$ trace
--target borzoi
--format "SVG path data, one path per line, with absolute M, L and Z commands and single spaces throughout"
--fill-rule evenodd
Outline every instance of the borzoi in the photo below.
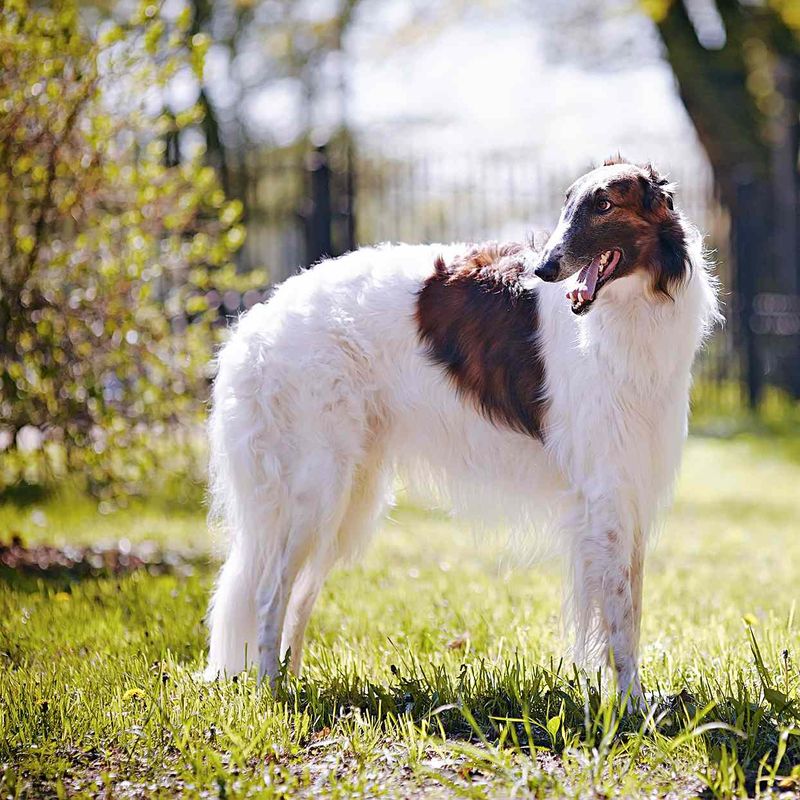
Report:
M 220 354 L 210 423 L 212 508 L 226 527 L 230 546 L 209 611 L 210 645 L 207 676 L 236 673 L 255 660 L 261 677 L 275 678 L 288 649 L 293 670 L 299 669 L 305 628 L 323 582 L 335 561 L 356 552 L 370 535 L 389 502 L 396 469 L 421 478 L 461 510 L 482 516 L 497 508 L 515 525 L 543 531 L 563 546 L 568 559 L 568 598 L 577 659 L 598 655 L 615 667 L 619 689 L 639 699 L 638 652 L 645 543 L 670 495 L 686 436 L 692 359 L 717 314 L 715 283 L 705 262 L 700 235 L 673 206 L 673 187 L 652 169 L 613 159 L 578 179 L 567 192 L 559 223 L 540 254 L 525 244 L 386 246 L 364 249 L 319 264 L 280 285 L 269 301 L 244 314 Z

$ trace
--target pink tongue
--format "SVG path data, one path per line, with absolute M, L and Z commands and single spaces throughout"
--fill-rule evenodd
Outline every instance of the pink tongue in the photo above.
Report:
M 598 279 L 601 254 L 597 256 L 585 267 L 579 272 L 577 289 L 581 300 L 589 300 L 593 299 Z

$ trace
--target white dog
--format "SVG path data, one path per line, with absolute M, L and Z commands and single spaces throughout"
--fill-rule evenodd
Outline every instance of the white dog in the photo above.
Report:
M 332 565 L 364 544 L 386 508 L 396 469 L 412 472 L 469 513 L 485 513 L 499 496 L 516 524 L 546 532 L 565 546 L 570 566 L 570 606 L 578 659 L 600 655 L 616 668 L 619 689 L 639 698 L 638 656 L 644 553 L 647 536 L 670 497 L 686 433 L 691 366 L 698 347 L 717 314 L 715 283 L 708 272 L 699 235 L 673 207 L 672 187 L 652 169 L 612 160 L 579 179 L 568 191 L 559 224 L 540 255 L 524 245 L 386 246 L 364 249 L 321 264 L 284 282 L 266 304 L 255 306 L 241 320 L 220 354 L 210 426 L 213 505 L 231 540 L 211 605 L 208 676 L 236 673 L 257 660 L 260 678 L 277 676 L 282 655 L 291 647 L 291 667 L 299 669 L 305 628 L 321 587 Z

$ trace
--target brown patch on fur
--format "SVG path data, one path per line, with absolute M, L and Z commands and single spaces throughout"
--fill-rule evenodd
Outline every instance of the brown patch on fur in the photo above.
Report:
M 542 425 L 547 403 L 544 393 L 544 363 L 536 341 L 538 329 L 538 311 L 536 293 L 520 285 L 525 246 L 517 243 L 499 245 L 492 243 L 475 247 L 448 265 L 440 255 L 435 261 L 435 272 L 424 284 L 418 295 L 416 317 L 420 336 L 432 360 L 445 368 L 459 392 L 473 400 L 481 412 L 493 422 L 542 439 Z

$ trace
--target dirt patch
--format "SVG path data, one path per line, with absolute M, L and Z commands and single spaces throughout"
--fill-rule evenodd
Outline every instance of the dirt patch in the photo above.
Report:
M 148 541 L 134 546 L 126 542 L 107 546 L 101 545 L 78 547 L 73 546 L 57 547 L 47 545 L 25 546 L 21 539 L 15 536 L 8 542 L 0 542 L 0 567 L 27 575 L 41 577 L 76 578 L 118 576 L 144 570 L 153 575 L 174 574 L 189 575 L 197 564 L 205 563 L 205 559 L 195 554 L 185 554 L 162 550 Z

